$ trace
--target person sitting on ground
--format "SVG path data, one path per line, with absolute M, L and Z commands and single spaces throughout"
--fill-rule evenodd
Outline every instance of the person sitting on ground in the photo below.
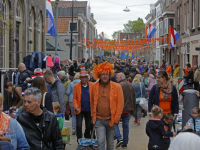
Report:
M 165 130 L 166 132 L 170 132 L 170 124 L 172 124 L 173 120 L 173 115 L 170 113 L 165 114 L 163 115 L 163 119 Z M 170 143 L 170 137 L 168 136 L 164 136 L 164 141 L 163 139 L 164 145 L 164 150 L 168 150 Z
M 15 110 L 19 108 L 21 106 L 22 106 L 24 99 L 24 97 L 22 95 L 22 87 L 18 85 L 13 85 L 12 82 L 8 82 L 5 86 L 6 87 L 4 87 L 7 92 L 12 93 L 13 93 L 13 97 L 14 103 L 12 107 L 13 110 Z
M 192 109 L 192 117 L 194 117 L 189 119 L 187 123 L 188 127 L 189 125 L 194 131 L 194 123 L 193 118 L 196 119 L 195 120 L 195 129 L 196 131 L 200 131 L 200 108 L 196 107 Z
M 64 149 L 64 144 L 63 146 L 62 137 L 59 128 L 57 120 L 55 115 L 47 110 L 41 105 L 42 97 L 41 90 L 37 89 L 39 88 L 32 87 L 32 88 L 27 89 L 24 94 L 24 98 L 26 111 L 22 113 L 18 116 L 17 120 L 20 124 L 24 130 L 26 138 L 29 144 L 31 150 L 47 149 L 51 149 L 62 150 Z
M 64 122 L 63 118 L 63 114 L 61 113 L 60 112 L 60 104 L 57 102 L 53 102 L 52 105 L 53 103 L 53 108 L 54 114 L 55 114 L 58 121 L 60 132 L 63 128 L 63 120 Z
M 161 120 L 163 116 L 163 110 L 159 107 L 157 105 L 153 105 L 155 106 L 151 109 L 152 116 L 151 119 L 147 122 L 146 127 L 146 133 L 149 138 L 148 146 L 148 150 L 163 150 L 164 148 L 164 141 L 163 136 L 165 136 L 172 137 L 176 135 L 176 132 L 166 132 L 164 128 L 164 124 L 162 120 Z
M 2 112 L 3 110 L 3 97 L 1 93 L 0 94 L 0 137 L 10 138 L 9 139 L 11 140 L 11 144 L 13 145 L 15 150 L 29 150 L 29 146 L 27 141 L 23 130 L 20 124 L 14 119 Z

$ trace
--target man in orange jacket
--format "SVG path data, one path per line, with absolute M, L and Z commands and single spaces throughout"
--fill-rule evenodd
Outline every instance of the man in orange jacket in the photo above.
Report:
M 107 141 L 107 150 L 114 150 L 114 138 L 115 128 L 116 124 L 120 119 L 124 105 L 124 100 L 122 88 L 119 84 L 110 81 L 110 77 L 114 74 L 113 65 L 110 64 L 105 62 L 103 63 L 95 66 L 94 69 L 94 76 L 96 80 L 100 78 L 100 80 L 94 83 L 92 88 L 91 105 L 91 113 L 94 126 L 96 130 L 98 145 L 98 149 L 101 150 L 105 150 L 105 138 Z
M 84 70 L 83 69 L 80 73 L 80 80 L 82 81 L 74 85 L 74 89 L 73 102 L 74 108 L 76 115 L 76 119 L 77 123 L 76 128 L 77 136 L 77 140 L 81 138 L 82 138 L 82 124 L 83 116 L 85 119 L 85 123 L 86 127 L 84 135 L 85 138 L 91 138 L 91 130 L 92 126 L 91 121 L 91 109 L 90 105 L 91 101 L 92 83 L 92 82 L 87 81 L 89 80 L 88 76 L 88 72 Z

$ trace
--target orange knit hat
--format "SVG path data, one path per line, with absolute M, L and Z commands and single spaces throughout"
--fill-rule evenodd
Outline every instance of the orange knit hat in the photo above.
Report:
M 98 65 L 94 66 L 94 77 L 96 80 L 100 78 L 100 74 L 106 72 L 110 74 L 112 76 L 114 74 L 113 65 L 109 63 L 105 62 L 103 63 L 102 63 Z
M 175 66 L 178 66 L 180 64 L 176 63 L 175 62 Z

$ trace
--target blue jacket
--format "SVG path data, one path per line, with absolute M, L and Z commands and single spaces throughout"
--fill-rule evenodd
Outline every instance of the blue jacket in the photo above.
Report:
M 66 93 L 69 97 L 68 103 L 69 102 L 73 102 L 73 97 L 74 89 L 74 85 L 80 82 L 80 79 L 77 79 L 72 82 L 70 84 L 66 92 Z
M 11 118 L 9 123 L 9 127 L 7 131 L 6 132 L 6 137 L 10 139 L 11 139 L 11 143 L 14 147 L 17 150 L 28 150 L 30 149 L 28 143 L 26 139 L 25 134 L 21 126 L 16 120 Z M 10 130 L 11 128 L 11 132 Z
M 8 142 L 2 141 L 0 143 L 0 149 L 3 150 L 15 150 L 12 144 Z
M 159 102 L 160 90 L 157 91 L 155 95 L 156 85 L 158 84 L 155 84 L 152 88 L 149 95 L 148 108 L 150 113 L 153 106 L 152 102 L 154 97 L 155 94 L 154 106 L 155 105 L 159 106 Z M 179 107 L 178 96 L 176 87 L 173 85 L 172 92 L 173 93 L 172 96 L 171 108 L 171 112 L 174 116 L 174 114 L 178 114 L 179 110 Z
M 196 117 L 198 118 L 195 118 L 195 125 L 196 131 L 200 131 L 200 117 Z M 191 126 L 190 126 L 194 131 L 194 123 L 192 118 L 191 118 L 187 121 L 191 123 Z
M 140 74 L 144 73 L 143 72 L 143 68 L 141 64 L 138 69 L 140 70 Z
M 145 98 L 145 93 L 146 91 L 144 83 L 141 83 L 141 88 L 140 89 L 140 84 L 139 83 L 135 83 L 133 82 L 132 84 L 134 87 L 136 95 L 136 98 L 141 98 L 141 89 L 142 87 L 142 97 Z

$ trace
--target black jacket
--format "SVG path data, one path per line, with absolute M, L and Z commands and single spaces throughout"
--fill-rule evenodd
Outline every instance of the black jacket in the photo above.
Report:
M 135 69 L 137 68 L 131 67 L 129 71 L 130 74 L 134 74 L 134 78 L 137 74 L 139 74 L 137 70 Z
M 146 125 L 146 133 L 149 137 L 148 149 L 150 149 L 163 150 L 164 146 L 164 140 L 163 136 L 173 136 L 173 133 L 171 132 L 166 132 L 164 128 L 164 124 L 162 120 L 149 120 Z
M 19 122 L 23 129 L 25 133 L 25 135 L 30 147 L 30 150 L 64 150 L 61 133 L 59 127 L 58 122 L 55 115 L 52 113 L 48 111 L 42 106 L 41 107 L 43 110 L 43 116 L 40 122 L 41 124 L 41 129 L 36 125 L 33 119 L 33 114 L 32 114 L 27 111 L 22 113 L 18 116 L 17 121 Z
M 20 74 L 18 80 L 18 86 L 19 84 L 22 88 L 22 91 L 25 91 L 27 88 L 27 83 L 23 82 L 27 79 L 25 78 L 29 78 L 27 77 L 31 78 L 31 72 L 29 70 L 25 70 L 21 73 Z
M 193 84 L 193 76 L 194 78 L 193 74 L 193 70 L 191 69 L 190 68 L 187 76 L 184 76 L 185 79 L 186 77 L 187 83 L 188 84 Z

